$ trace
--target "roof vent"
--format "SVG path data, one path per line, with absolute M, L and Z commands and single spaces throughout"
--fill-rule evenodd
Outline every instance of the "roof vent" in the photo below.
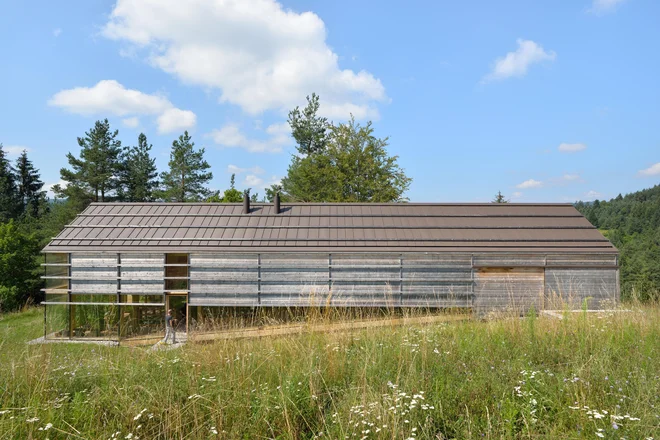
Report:
M 280 199 L 279 192 L 276 192 L 274 198 L 273 202 L 274 204 L 274 210 L 275 214 L 279 214 L 280 212 Z
M 244 192 L 243 207 L 243 214 L 249 214 L 250 212 L 250 200 L 248 192 Z

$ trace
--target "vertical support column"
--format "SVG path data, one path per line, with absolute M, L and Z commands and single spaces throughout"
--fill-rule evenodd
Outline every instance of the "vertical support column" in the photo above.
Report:
M 619 262 L 619 258 L 618 253 L 615 257 L 616 272 L 615 279 L 616 286 L 615 287 L 615 304 L 619 304 L 621 299 L 620 294 L 621 296 L 620 289 L 620 273 Z
M 44 340 L 46 340 L 47 334 L 47 328 L 46 311 L 47 305 L 44 305 Z M 44 271 L 43 275 L 47 277 L 47 266 L 44 266 Z M 45 252 L 44 255 L 44 264 L 48 263 L 47 259 L 47 255 Z M 44 301 L 47 301 L 47 294 L 44 294 Z M 43 286 L 46 287 L 46 285 L 44 282 Z
M 72 279 L 71 281 L 72 273 L 72 262 L 71 253 L 67 254 L 68 269 L 67 274 L 68 274 L 67 287 L 67 296 L 69 304 L 68 307 L 69 311 L 69 339 L 72 339 L 73 330 L 74 326 L 74 319 L 73 314 L 75 310 L 73 305 L 70 304 L 72 301 Z
M 473 307 L 475 298 L 474 299 L 475 293 L 475 283 L 474 262 L 474 254 L 471 254 L 471 292 L 470 296 L 467 301 L 467 307 Z
M 121 303 L 121 254 L 117 252 L 117 283 L 116 302 L 119 304 Z M 118 344 L 121 337 L 121 305 L 118 305 L 117 308 L 117 338 Z
M 399 290 L 399 298 L 400 306 L 403 306 L 403 285 L 404 281 L 403 276 L 403 254 L 400 254 L 399 259 L 399 283 L 400 281 Z
M 257 286 L 258 290 L 257 293 L 258 297 L 257 297 L 259 307 L 261 304 L 261 255 L 259 252 L 257 255 Z
M 545 311 L 546 295 L 546 279 L 547 259 L 547 255 L 544 256 L 543 273 L 543 285 L 542 290 L 543 288 L 541 295 L 542 295 L 541 300 L 541 309 Z
M 329 294 L 332 290 L 332 255 L 330 252 L 328 255 L 328 286 Z
M 187 255 L 187 283 L 186 306 L 186 336 L 188 336 L 189 326 L 189 300 L 191 289 L 191 272 L 190 268 L 191 264 L 191 257 L 189 252 Z

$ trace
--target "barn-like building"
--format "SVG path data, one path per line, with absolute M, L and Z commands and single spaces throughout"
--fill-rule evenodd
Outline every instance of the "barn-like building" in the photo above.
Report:
M 45 333 L 48 338 L 122 338 L 162 331 L 165 310 L 172 307 L 192 328 L 216 308 L 241 307 L 387 307 L 470 308 L 480 314 L 495 310 L 511 310 L 522 313 L 533 307 L 537 310 L 565 307 L 599 309 L 619 300 L 618 250 L 570 204 L 422 204 L 418 203 L 368 204 L 324 203 L 251 204 L 247 200 L 242 204 L 186 203 L 93 203 L 45 247 Z

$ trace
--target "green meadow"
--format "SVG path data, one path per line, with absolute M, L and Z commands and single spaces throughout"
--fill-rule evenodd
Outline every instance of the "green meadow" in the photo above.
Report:
M 660 306 L 627 304 L 625 313 L 565 313 L 562 319 L 534 315 L 486 321 L 472 320 L 429 325 L 389 326 L 347 333 L 313 333 L 273 338 L 226 340 L 162 351 L 139 348 L 73 344 L 26 345 L 43 333 L 43 311 L 36 309 L 0 316 L 0 439 L 316 439 L 410 439 L 578 438 L 633 439 L 660 438 Z

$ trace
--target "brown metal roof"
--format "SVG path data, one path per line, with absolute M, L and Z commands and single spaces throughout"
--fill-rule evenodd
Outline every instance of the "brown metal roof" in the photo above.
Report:
M 270 204 L 253 204 L 250 214 L 242 214 L 243 204 L 177 203 L 93 203 L 44 248 L 44 252 L 106 251 L 119 252 L 161 251 L 165 252 L 220 251 L 271 252 L 275 251 L 330 252 L 374 251 L 383 252 L 497 252 L 555 253 L 617 252 L 616 248 L 570 204 L 330 204 L 285 204 L 278 215 Z

